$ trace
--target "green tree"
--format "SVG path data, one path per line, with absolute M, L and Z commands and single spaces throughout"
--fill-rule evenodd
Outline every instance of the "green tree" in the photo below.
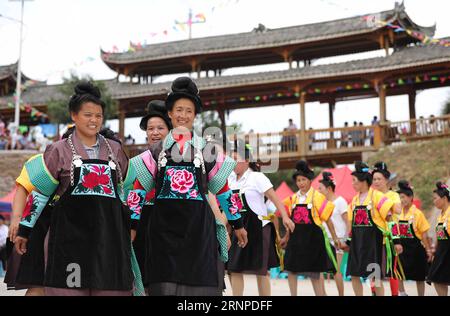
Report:
M 117 101 L 113 100 L 107 89 L 105 83 L 101 81 L 96 81 L 89 77 L 79 77 L 72 72 L 69 78 L 63 78 L 63 84 L 58 87 L 59 97 L 52 100 L 48 103 L 48 114 L 51 121 L 55 123 L 66 124 L 71 122 L 71 118 L 68 109 L 68 101 L 73 94 L 75 86 L 82 81 L 92 81 L 99 89 L 101 93 L 103 102 L 104 101 L 106 105 L 104 116 L 104 122 L 109 119 L 115 118 L 117 115 Z

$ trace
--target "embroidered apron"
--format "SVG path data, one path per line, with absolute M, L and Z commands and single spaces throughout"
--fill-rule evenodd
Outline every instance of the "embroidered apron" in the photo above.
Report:
M 450 237 L 447 231 L 447 225 L 448 221 L 446 217 L 443 223 L 439 223 L 436 227 L 437 239 L 438 240 L 436 252 L 432 263 L 429 272 L 427 280 L 431 282 L 446 284 L 450 284 Z
M 400 237 L 400 241 L 404 251 L 399 255 L 405 275 L 406 280 L 424 281 L 427 274 L 427 257 L 425 249 L 422 244 L 420 239 L 417 237 L 413 228 L 414 217 L 409 220 L 399 220 L 398 224 L 394 226 L 398 228 L 398 234 Z
M 284 261 L 285 270 L 296 273 L 307 272 L 324 272 L 328 270 L 327 265 L 328 258 L 323 231 L 321 227 L 315 224 L 312 214 L 313 208 L 312 202 L 307 204 L 296 204 L 293 208 L 291 214 L 291 218 L 295 224 L 295 228 L 293 233 L 291 233 L 286 249 Z
M 237 238 L 233 233 L 232 238 L 232 242 L 229 253 L 229 261 L 227 267 L 230 272 L 258 271 L 263 268 L 263 255 L 264 251 L 274 252 L 272 256 L 269 254 L 268 258 L 277 258 L 276 262 L 268 262 L 267 270 L 268 269 L 279 266 L 279 259 L 276 253 L 275 243 L 276 233 L 275 228 L 272 222 L 269 223 L 271 231 L 271 239 L 268 251 L 264 250 L 262 218 L 255 213 L 250 207 L 246 198 L 245 193 L 240 193 L 240 190 L 233 190 L 233 194 L 239 194 L 244 208 L 240 211 L 243 220 L 244 226 L 248 234 L 248 242 L 245 248 L 239 247 Z
M 150 254 L 148 275 L 150 284 L 168 282 L 192 286 L 217 287 L 219 283 L 217 266 L 219 245 L 216 236 L 216 222 L 206 196 L 207 192 L 206 173 L 202 153 L 196 150 L 195 158 L 193 160 L 191 146 L 186 152 L 191 158 L 189 162 L 173 160 L 170 154 L 170 150 L 162 151 L 158 159 L 158 171 L 156 185 L 156 195 L 154 208 L 150 218 L 149 240 Z
M 53 208 L 51 217 L 47 268 L 45 278 L 45 286 L 60 288 L 73 288 L 74 284 L 68 284 L 69 275 L 75 271 L 79 271 L 80 281 L 79 288 L 76 284 L 75 288 L 104 290 L 118 290 L 125 291 L 133 289 L 133 275 L 131 264 L 130 216 L 129 209 L 121 203 L 117 189 L 116 165 L 112 160 L 108 161 L 96 159 L 81 160 L 81 156 L 76 154 L 70 136 L 68 140 L 73 152 L 72 177 L 70 185 Z M 112 151 L 107 141 L 103 139 L 107 145 L 112 159 Z
M 373 209 L 372 196 L 370 196 L 370 205 L 355 205 L 353 210 L 352 227 L 352 236 L 348 260 L 347 274 L 352 276 L 367 277 L 373 272 L 371 264 L 378 264 L 382 277 L 383 275 L 382 263 L 383 261 L 383 234 L 373 221 L 371 209 Z

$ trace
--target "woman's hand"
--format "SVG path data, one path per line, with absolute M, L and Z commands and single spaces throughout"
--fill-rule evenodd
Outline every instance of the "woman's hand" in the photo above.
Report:
M 402 245 L 398 244 L 397 244 L 395 245 L 394 246 L 395 250 L 397 254 L 401 254 L 403 252 L 403 248 Z
M 288 232 L 293 233 L 295 228 L 295 224 L 287 215 L 283 217 L 283 224 L 286 230 L 286 231 L 290 231 Z
M 287 234 L 282 238 L 280 240 L 280 247 L 283 249 L 285 249 L 288 243 L 289 239 L 289 235 Z
M 14 242 L 17 236 L 18 231 L 21 218 L 17 216 L 13 216 L 11 220 L 11 223 L 9 227 L 8 236 L 11 242 Z
M 15 247 L 16 250 L 19 255 L 22 255 L 26 253 L 27 251 L 27 245 L 28 239 L 23 237 L 17 236 L 14 241 Z
M 238 240 L 238 246 L 242 248 L 243 248 L 247 245 L 248 241 L 247 232 L 245 229 L 246 228 L 242 228 L 234 230 L 234 232 Z
M 135 240 L 136 236 L 136 230 L 132 229 L 131 230 L 131 241 L 133 242 Z

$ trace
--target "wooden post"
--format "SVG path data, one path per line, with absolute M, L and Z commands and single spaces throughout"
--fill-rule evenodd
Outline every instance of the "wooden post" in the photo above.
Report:
M 119 136 L 122 142 L 123 140 L 124 142 L 125 136 L 124 138 L 125 120 L 125 111 L 122 109 L 120 109 L 119 112 Z
M 226 126 L 225 111 L 222 109 L 218 109 L 217 112 L 218 110 L 219 117 L 221 121 L 221 124 L 222 136 L 224 140 L 226 137 Z
M 416 118 L 416 110 L 415 106 L 416 100 L 416 92 L 417 91 L 413 90 L 408 94 L 409 98 L 409 112 L 410 120 L 415 120 Z M 411 135 L 415 135 L 417 131 L 416 130 L 416 122 L 414 121 L 413 123 L 412 121 L 410 125 L 411 129 Z
M 334 128 L 334 112 L 336 101 L 335 99 L 329 101 L 329 126 L 330 128 Z M 332 131 L 330 131 L 330 140 L 328 148 L 333 148 L 337 147 L 334 145 L 334 132 Z
M 300 125 L 301 123 L 300 130 L 300 140 L 298 146 L 300 157 L 305 157 L 308 147 L 308 143 L 306 137 L 306 115 L 305 106 L 306 96 L 306 92 L 301 92 L 300 99 Z
M 386 110 L 386 90 L 385 85 L 381 82 L 379 85 L 379 90 L 378 95 L 379 93 L 380 111 L 380 121 L 381 123 L 385 123 L 387 119 Z
M 380 148 L 380 147 L 382 144 L 381 130 L 381 126 L 379 125 L 375 125 L 374 130 L 374 141 L 373 146 L 376 148 Z

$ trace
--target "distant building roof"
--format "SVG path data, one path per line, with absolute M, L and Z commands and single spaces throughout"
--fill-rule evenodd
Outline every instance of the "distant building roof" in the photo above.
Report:
M 427 45 L 403 48 L 386 57 L 378 57 L 324 65 L 313 66 L 276 71 L 195 79 L 202 96 L 209 92 L 249 86 L 261 86 L 266 84 L 283 83 L 311 80 L 319 82 L 323 79 L 327 80 L 346 76 L 374 74 L 398 70 L 407 70 L 412 68 L 444 63 L 450 64 L 450 48 L 439 45 Z M 119 82 L 115 80 L 106 80 L 104 82 L 112 97 L 117 100 L 124 100 L 134 98 L 164 96 L 169 91 L 171 82 L 151 84 L 139 84 Z M 57 100 L 64 97 L 58 88 L 62 85 L 42 85 L 38 84 L 27 88 L 22 95 L 24 102 L 43 106 L 52 100 Z M 13 102 L 13 96 L 0 97 L 0 109 L 6 107 L 8 102 Z
M 363 15 L 343 19 L 296 26 L 273 29 L 268 29 L 261 24 L 251 32 L 199 38 L 148 45 L 133 52 L 113 53 L 102 52 L 102 59 L 110 68 L 116 71 L 122 71 L 120 66 L 139 64 L 130 71 L 131 74 L 157 75 L 180 72 L 190 66 L 186 58 L 211 54 L 233 54 L 224 59 L 218 57 L 203 61 L 201 70 L 214 69 L 214 63 L 218 64 L 218 70 L 223 66 L 238 66 L 250 63 L 257 64 L 262 64 L 264 60 L 273 60 L 273 56 L 269 57 L 261 50 L 296 45 L 308 45 L 320 41 L 327 41 L 329 46 L 336 46 L 332 54 L 336 55 L 376 49 L 376 42 L 367 38 L 364 44 L 361 39 L 355 40 L 351 43 L 331 43 L 330 40 L 371 33 L 386 27 L 369 23 L 363 19 Z M 404 5 L 397 3 L 395 9 L 372 14 L 381 20 L 398 23 L 402 27 L 423 33 L 430 37 L 434 35 L 435 26 L 425 27 L 415 24 L 406 13 Z M 334 48 L 316 45 L 297 52 L 299 58 L 303 54 L 317 57 L 318 52 L 312 50 L 322 50 L 324 54 L 331 54 L 325 50 Z M 253 54 L 260 54 L 260 60 L 252 56 L 248 56 L 245 62 L 247 52 L 259 50 Z M 409 37 L 407 43 L 416 40 Z M 401 36 L 397 32 L 394 36 Z M 271 55 L 276 55 L 273 51 Z

